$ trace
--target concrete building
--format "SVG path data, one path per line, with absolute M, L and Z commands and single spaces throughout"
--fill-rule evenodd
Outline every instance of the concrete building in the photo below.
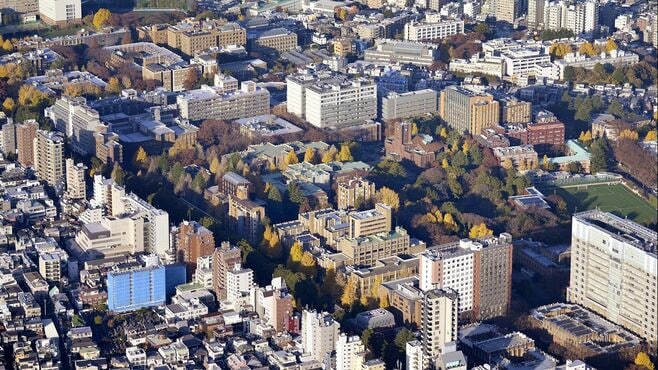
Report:
M 491 76 L 495 76 L 502 79 L 504 75 L 505 64 L 502 58 L 498 56 L 488 55 L 482 57 L 479 55 L 474 55 L 469 59 L 451 59 L 449 63 L 449 71 L 456 72 L 466 74 L 466 75 L 478 73 Z
M 63 96 L 51 106 L 45 109 L 45 116 L 51 119 L 54 123 L 55 129 L 65 135 L 69 140 L 69 144 L 72 150 L 81 155 L 92 155 L 96 154 L 96 143 L 95 134 L 103 134 L 108 133 L 108 129 L 107 125 L 101 122 L 99 112 L 89 107 L 84 97 L 71 97 Z
M 304 116 L 308 122 L 319 128 L 329 128 L 338 129 L 363 124 L 370 120 L 375 119 L 377 115 L 377 86 L 372 80 L 364 79 L 357 80 L 327 80 L 305 87 L 305 105 Z
M 557 30 L 562 29 L 566 29 L 570 30 L 576 34 L 590 33 L 596 30 L 599 25 L 599 6 L 598 1 L 593 0 L 589 0 L 582 2 L 574 2 L 561 0 L 556 2 L 544 3 L 543 25 L 546 29 Z
M 423 89 L 404 93 L 390 92 L 382 98 L 381 105 L 381 110 L 380 117 L 386 121 L 402 118 L 400 119 L 423 116 L 438 112 L 438 91 L 431 89 Z
M 656 250 L 658 243 L 658 235 L 655 230 L 651 230 L 633 222 L 599 210 L 575 214 L 572 219 L 572 244 L 570 285 L 566 292 L 568 301 L 584 306 L 612 322 L 618 324 L 644 338 L 655 352 L 658 338 L 658 299 L 656 294 L 657 274 L 657 263 Z
M 338 241 L 337 245 L 337 249 L 349 258 L 349 264 L 360 266 L 373 266 L 378 260 L 389 257 L 409 253 L 411 247 L 410 238 L 406 230 L 398 226 L 395 230 L 367 236 L 355 237 L 347 237 Z
M 176 235 L 176 242 L 178 261 L 187 264 L 187 273 L 191 276 L 196 269 L 196 263 L 198 258 L 212 255 L 215 249 L 215 240 L 212 232 L 195 221 L 183 221 L 178 227 L 178 231 Z
M 441 91 L 440 97 L 439 116 L 452 128 L 461 132 L 468 132 L 473 135 L 477 135 L 481 134 L 483 129 L 497 125 L 499 121 L 499 103 L 493 99 L 493 96 L 489 94 L 478 94 L 460 87 L 451 86 Z
M 546 48 L 542 46 L 529 46 L 527 47 L 520 47 L 500 52 L 500 56 L 503 58 L 505 75 L 516 78 L 528 76 L 536 74 L 536 66 L 551 63 L 551 57 Z
M 455 290 L 449 289 L 432 289 L 425 293 L 423 308 L 423 320 L 421 329 L 423 354 L 422 353 L 423 364 L 423 368 L 432 368 L 433 364 L 440 355 L 445 352 L 448 344 L 457 340 L 458 307 L 459 295 Z
M 502 107 L 501 112 L 501 123 L 506 124 L 518 124 L 527 123 L 532 120 L 532 104 L 529 102 L 523 101 L 516 99 L 508 98 L 500 101 Z
M 246 45 L 246 30 L 236 23 L 228 23 L 221 25 L 213 21 L 205 21 L 194 24 L 183 22 L 167 28 L 167 44 L 172 48 L 177 49 L 186 55 L 192 56 L 201 51 L 212 48 L 223 47 L 233 45 Z
M 101 257 L 105 258 L 121 256 L 127 254 L 132 254 L 144 252 L 144 220 L 141 218 L 128 217 L 116 218 L 104 218 L 99 222 L 84 224 L 78 233 L 75 238 L 75 245 L 79 250 L 92 258 Z
M 339 332 L 340 324 L 334 320 L 329 313 L 304 310 L 302 312 L 302 347 L 305 353 L 309 354 L 311 358 L 321 363 L 325 362 L 325 357 L 330 356 L 335 349 L 339 336 Z
M 459 293 L 459 311 L 461 315 L 469 316 L 477 320 L 482 320 L 506 315 L 509 308 L 511 297 L 512 247 L 510 235 L 504 233 L 497 237 L 490 237 L 477 241 L 463 239 L 457 243 L 451 243 L 430 248 L 420 256 L 419 275 L 419 286 L 421 290 L 425 291 L 437 288 L 451 288 Z M 498 276 L 493 280 L 491 276 Z
M 28 19 L 32 17 L 39 13 L 39 0 L 0 0 L 0 9 L 2 9 L 4 13 L 10 10 L 16 13 L 22 19 Z
M 251 243 L 256 243 L 261 236 L 262 228 L 261 222 L 265 215 L 265 208 L 260 204 L 253 201 L 235 196 L 229 196 L 229 206 L 228 210 L 229 224 L 229 228 L 240 235 L 241 235 Z
M 169 91 L 178 92 L 186 90 L 185 85 L 186 82 L 193 72 L 198 76 L 202 76 L 202 69 L 200 65 L 183 63 L 167 65 L 158 63 L 153 63 L 142 66 L 142 78 L 145 80 L 151 80 L 158 81 L 165 90 Z
M 336 342 L 336 370 L 347 370 L 358 369 L 365 355 L 365 348 L 359 336 L 349 336 L 345 333 L 341 333 Z
M 85 173 L 88 168 L 81 163 L 76 164 L 72 158 L 67 158 L 65 162 L 66 170 L 66 196 L 70 199 L 79 199 L 81 200 L 86 199 L 86 188 Z
M 499 161 L 502 166 L 505 167 L 513 166 L 518 170 L 523 170 L 535 168 L 539 165 L 537 153 L 532 145 L 519 145 L 521 146 L 499 147 L 493 148 L 493 153 Z
M 447 20 L 443 21 L 433 22 L 426 21 L 425 23 L 411 22 L 405 24 L 404 29 L 404 39 L 410 41 L 428 41 L 441 39 L 464 32 L 464 22 L 461 20 Z
M 389 311 L 383 308 L 377 308 L 368 311 L 362 312 L 357 315 L 355 319 L 355 323 L 359 328 L 366 329 L 389 328 L 394 328 L 396 325 L 394 315 Z
M 50 25 L 63 26 L 73 23 L 77 23 L 81 22 L 82 16 L 82 6 L 80 0 L 39 0 L 38 4 L 40 19 L 45 23 Z
M 516 0 L 495 0 L 494 14 L 497 21 L 503 21 L 512 24 L 514 23 L 518 15 L 521 6 L 520 1 Z
M 107 280 L 108 300 L 107 298 L 108 309 L 113 312 L 123 312 L 135 310 L 143 308 L 162 306 L 166 303 L 166 293 L 165 270 L 164 266 L 151 266 L 145 267 L 129 265 L 125 266 L 119 265 L 107 274 Z
M 55 249 L 51 251 L 46 251 L 39 253 L 39 258 L 38 262 L 39 266 L 39 273 L 47 282 L 58 282 L 61 280 L 62 272 L 66 263 L 68 260 L 68 256 L 64 250 L 59 249 Z
M 336 203 L 338 209 L 346 209 L 355 208 L 359 203 L 369 202 L 375 194 L 375 184 L 367 179 L 356 177 L 358 178 L 350 177 L 338 181 L 336 191 Z
M 234 308 L 239 310 L 250 302 L 250 292 L 254 284 L 253 270 L 246 268 L 242 268 L 241 264 L 235 264 L 232 270 L 228 270 L 226 282 L 227 302 L 232 303 Z
M 275 28 L 262 33 L 250 41 L 251 43 L 251 50 L 256 52 L 267 53 L 275 52 L 279 53 L 295 49 L 297 46 L 297 34 L 285 28 Z
M 32 120 L 28 120 L 16 126 L 16 146 L 18 163 L 25 167 L 29 167 L 34 165 L 34 140 L 36 137 L 39 126 L 38 122 Z
M 235 92 L 224 93 L 215 88 L 204 85 L 200 89 L 187 91 L 177 97 L 177 104 L 179 108 L 181 117 L 193 121 L 212 119 L 230 120 L 258 115 L 270 114 L 270 95 L 267 89 L 256 87 L 255 83 L 251 81 L 244 81 L 241 85 L 241 89 Z
M 351 212 L 348 219 L 349 227 L 349 237 L 355 238 L 389 232 L 391 229 L 391 222 L 392 212 L 391 207 L 382 203 L 377 203 L 374 209 Z
M 0 143 L 2 152 L 6 154 L 15 154 L 17 149 L 16 148 L 17 143 L 16 132 L 16 127 L 18 126 L 11 121 L 7 120 L 7 121 L 3 123 L 1 130 L 0 135 L 2 139 Z
M 375 45 L 371 48 L 366 50 L 364 54 L 364 61 L 372 63 L 385 65 L 396 64 L 410 64 L 422 67 L 426 67 L 431 66 L 438 57 L 438 45 L 434 44 L 408 41 L 399 41 L 388 39 L 375 39 Z
M 64 164 L 64 140 L 61 135 L 55 132 L 38 130 L 33 144 L 34 154 L 34 167 L 37 178 L 46 182 L 50 185 L 55 186 L 65 177 Z
M 623 66 L 635 64 L 639 62 L 639 56 L 633 52 L 615 49 L 609 52 L 610 53 L 603 52 L 599 55 L 592 57 L 578 53 L 570 53 L 564 56 L 564 58 L 555 60 L 554 63 L 559 69 L 559 73 L 560 79 L 564 79 L 564 72 L 567 67 L 578 67 L 592 70 L 598 64 L 610 64 L 614 66 Z
M 228 242 L 222 242 L 220 246 L 214 250 L 212 266 L 213 270 L 213 289 L 219 301 L 226 300 L 227 298 L 227 277 L 228 271 L 233 270 L 235 266 L 241 263 L 241 251 L 237 246 L 233 246 Z

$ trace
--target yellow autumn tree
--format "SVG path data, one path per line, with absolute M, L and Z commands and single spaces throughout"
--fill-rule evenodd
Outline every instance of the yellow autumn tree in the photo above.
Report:
M 350 148 L 347 144 L 342 144 L 341 147 L 340 151 L 337 156 L 337 160 L 341 162 L 345 162 L 352 161 L 353 159 Z
M 13 51 L 14 47 L 10 40 L 8 38 L 6 41 L 5 39 L 3 43 L 2 44 L 2 49 L 5 51 L 9 52 Z
M 77 97 L 82 95 L 83 91 L 83 90 L 80 84 L 71 84 L 66 86 L 64 90 L 64 94 L 70 97 Z
M 443 219 L 443 223 L 445 226 L 447 228 L 451 230 L 456 231 L 457 229 L 457 225 L 453 217 L 450 213 L 445 213 Z
M 304 162 L 315 164 L 315 157 L 316 157 L 314 148 L 308 147 L 306 150 L 304 157 Z
M 379 299 L 379 290 L 382 283 L 382 279 L 381 275 L 377 275 L 374 280 L 370 287 L 369 296 L 374 299 Z
M 462 151 L 464 154 L 468 154 L 469 151 L 471 146 L 469 142 L 467 141 L 465 141 L 462 146 Z
M 629 129 L 625 129 L 619 134 L 619 138 L 623 139 L 627 139 L 636 141 L 640 138 L 639 137 L 638 133 L 634 131 Z
M 444 158 L 441 163 L 441 167 L 444 169 L 447 169 L 449 167 L 449 163 L 447 159 L 448 158 Z
M 412 123 L 412 132 L 411 130 L 412 135 L 417 135 L 419 130 L 418 131 L 418 127 L 416 123 L 414 123 L 416 122 Z
M 292 246 L 290 252 L 290 261 L 294 263 L 300 263 L 302 260 L 304 252 L 301 243 L 297 242 L 294 242 Z
M 219 157 L 214 157 L 211 162 L 209 168 L 210 172 L 213 174 L 217 174 L 219 171 L 221 164 L 219 159 L 217 158 Z
M 554 43 L 549 49 L 549 53 L 555 58 L 559 59 L 563 58 L 566 54 L 568 54 L 572 52 L 571 46 L 569 44 L 563 43 Z
M 394 209 L 398 209 L 400 205 L 400 201 L 399 196 L 395 191 L 391 189 L 386 187 L 382 187 L 379 191 L 379 198 L 381 202 L 389 206 Z
M 644 352 L 639 352 L 641 353 L 638 353 L 634 361 L 635 364 L 639 366 L 645 367 L 647 369 L 651 370 L 655 370 L 655 367 L 650 358 L 648 354 Z
M 437 223 L 437 220 L 435 215 L 430 212 L 425 215 L 426 221 L 429 223 Z
M 477 239 L 485 237 L 493 234 L 493 231 L 487 227 L 485 223 L 480 223 L 480 224 L 472 226 L 469 232 L 469 238 L 473 239 Z
M 386 309 L 386 308 L 390 307 L 389 298 L 388 299 L 388 294 L 384 294 L 380 299 L 379 303 L 379 307 L 382 308 Z
M 507 169 L 511 169 L 513 166 L 513 162 L 508 158 L 507 158 L 503 161 L 502 166 L 503 168 Z
M 446 139 L 448 137 L 448 133 L 445 127 L 441 127 L 441 129 L 439 135 L 441 138 Z
M 355 279 L 349 277 L 344 289 L 340 301 L 343 306 L 350 306 L 358 299 L 357 294 L 357 285 Z
M 614 40 L 610 38 L 606 41 L 605 47 L 605 51 L 608 53 L 612 51 L 612 50 L 616 50 L 618 47 L 618 46 Z
M 13 111 L 15 107 L 15 103 L 13 99 L 11 97 L 7 97 L 4 101 L 2 106 L 3 106 L 4 111 L 8 113 Z
M 545 153 L 542 160 L 542 166 L 544 170 L 547 170 L 550 166 L 550 162 L 548 157 Z
M 111 77 L 108 82 L 105 89 L 109 92 L 113 94 L 118 94 L 122 91 L 123 87 L 121 83 L 117 77 Z
M 648 131 L 644 139 L 644 141 L 656 141 L 658 138 L 658 131 L 655 129 Z
M 312 278 L 314 278 L 317 271 L 316 266 L 316 261 L 314 257 L 310 252 L 306 251 L 302 254 L 302 258 L 300 262 L 305 273 L 311 277 Z
M 595 47 L 592 43 L 588 42 L 584 42 L 579 48 L 579 53 L 584 55 L 593 56 L 597 54 L 597 51 Z
M 100 29 L 104 27 L 109 21 L 112 15 L 110 11 L 108 9 L 102 8 L 101 7 L 94 15 L 92 22 L 93 26 L 97 29 Z
M 134 161 L 137 167 L 138 166 L 142 166 L 145 162 L 147 160 L 148 156 L 146 152 L 143 147 L 140 146 L 135 154 L 135 158 Z
M 287 167 L 287 166 L 292 164 L 296 164 L 299 162 L 298 159 L 297 155 L 293 150 L 288 153 L 284 159 L 283 165 L 282 169 L 288 168 Z
M 334 157 L 335 158 L 337 153 L 337 149 L 333 146 L 332 146 L 323 154 L 322 159 L 321 158 L 322 163 L 328 163 L 334 161 Z

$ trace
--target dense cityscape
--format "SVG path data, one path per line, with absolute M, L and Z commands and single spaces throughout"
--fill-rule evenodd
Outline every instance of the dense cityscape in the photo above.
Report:
M 209 370 L 655 370 L 658 358 L 658 128 L 658 2 L 649 0 L 0 0 L 0 370 L 204 369 Z

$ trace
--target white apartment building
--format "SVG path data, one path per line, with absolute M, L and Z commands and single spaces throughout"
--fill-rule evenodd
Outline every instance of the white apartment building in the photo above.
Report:
M 82 11 L 81 0 L 38 0 L 40 18 L 46 23 L 52 25 L 65 25 L 74 22 L 79 22 L 82 18 Z
M 302 313 L 302 345 L 304 352 L 309 354 L 314 359 L 322 363 L 326 355 L 330 355 L 334 350 L 339 337 L 339 332 L 340 324 L 334 320 L 330 314 L 326 312 L 320 312 L 304 310 Z
M 187 91 L 177 97 L 177 104 L 182 118 L 192 121 L 197 121 L 209 119 L 215 119 L 228 120 L 270 114 L 270 95 L 267 89 L 257 87 L 254 81 L 242 81 L 240 90 L 228 92 L 224 92 L 222 88 L 211 87 L 204 84 L 200 89 Z
M 501 57 L 489 55 L 482 57 L 475 55 L 468 59 L 452 59 L 449 64 L 449 70 L 453 72 L 457 72 L 466 74 L 479 73 L 486 75 L 495 76 L 499 78 L 503 77 L 505 69 L 504 61 Z
M 76 164 L 72 158 L 68 158 L 65 162 L 66 168 L 66 194 L 69 199 L 86 199 L 86 191 L 85 172 L 88 168 L 81 163 Z
M 48 251 L 39 252 L 39 273 L 48 281 L 60 281 L 63 266 L 68 260 L 68 255 L 63 249 L 56 249 Z
M 336 343 L 336 370 L 350 370 L 359 368 L 364 359 L 365 352 L 365 348 L 359 336 L 349 336 L 345 333 L 341 333 Z
M 293 107 L 293 111 L 297 110 L 300 105 L 304 106 L 303 117 L 310 123 L 319 128 L 324 128 L 338 129 L 363 124 L 377 117 L 377 87 L 373 80 L 366 79 L 331 78 L 317 81 L 313 84 L 304 86 L 302 91 L 293 87 L 293 91 L 288 93 L 289 98 L 288 103 Z M 290 98 L 298 98 L 294 103 Z
M 474 268 L 474 259 L 475 255 L 471 249 L 470 241 L 461 241 L 459 245 L 452 245 L 444 248 L 434 249 L 429 249 L 420 255 L 419 266 L 419 288 L 425 292 L 440 288 L 445 289 L 452 289 L 459 293 L 459 302 L 458 309 L 460 313 L 473 310 L 473 293 L 475 275 Z
M 418 22 L 414 22 L 406 23 L 404 27 L 404 39 L 410 41 L 426 41 L 440 39 L 444 38 L 464 32 L 464 22 L 461 20 L 444 20 L 446 21 L 420 23 Z
M 576 214 L 572 217 L 571 271 L 570 284 L 567 290 L 567 301 L 584 306 L 613 323 L 620 325 L 647 340 L 652 351 L 656 351 L 658 338 L 658 315 L 657 274 L 658 264 L 657 255 L 658 233 L 633 222 L 599 210 L 594 210 Z
M 235 308 L 239 308 L 249 303 L 250 299 L 250 292 L 254 284 L 253 270 L 246 268 L 242 268 L 241 264 L 236 264 L 232 270 L 227 271 L 227 301 L 232 303 Z
M 563 1 L 544 3 L 544 11 L 543 20 L 545 28 L 553 30 L 566 29 L 570 30 L 576 34 L 588 33 L 594 31 L 599 24 L 599 6 L 597 0 L 588 0 L 584 2 L 574 3 Z
M 406 351 L 406 370 L 425 370 L 424 364 L 423 353 L 423 344 L 417 340 L 406 342 L 405 353 Z
M 211 254 L 210 256 L 206 256 L 198 257 L 196 263 L 196 270 L 194 271 L 193 280 L 195 283 L 199 284 L 205 288 L 212 290 L 213 288 L 213 273 L 212 264 L 213 258 Z
M 456 341 L 458 332 L 458 293 L 450 289 L 434 289 L 426 292 L 423 303 L 422 324 L 423 365 L 423 369 L 432 368 L 432 364 L 436 361 L 441 354 L 445 353 L 449 343 Z
M 35 170 L 37 178 L 46 182 L 53 187 L 65 177 L 64 168 L 64 140 L 62 136 L 55 132 L 38 130 L 33 142 L 34 160 L 33 166 Z

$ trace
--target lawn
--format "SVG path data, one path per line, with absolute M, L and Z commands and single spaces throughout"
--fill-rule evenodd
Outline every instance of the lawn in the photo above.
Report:
M 643 199 L 632 192 L 623 185 L 590 185 L 586 188 L 584 184 L 579 187 L 573 187 L 565 188 L 557 187 L 543 190 L 545 195 L 556 194 L 561 196 L 567 203 L 568 207 L 571 212 L 578 212 L 598 208 L 602 210 L 611 212 L 619 216 L 628 218 L 640 223 L 655 223 L 657 218 L 656 213 L 656 209 Z

